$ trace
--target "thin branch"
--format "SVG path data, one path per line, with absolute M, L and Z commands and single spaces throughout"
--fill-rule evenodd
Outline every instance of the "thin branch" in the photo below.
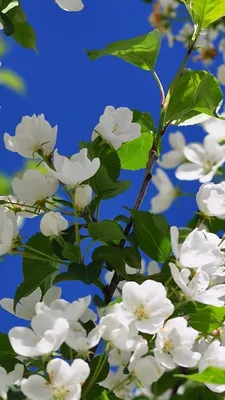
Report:
M 134 206 L 134 210 L 138 210 L 140 207 L 147 191 L 150 182 L 152 178 L 152 170 L 154 165 L 158 158 L 157 152 L 156 149 L 152 148 L 149 153 L 148 161 L 147 164 L 144 178 Z M 113 277 L 113 278 L 108 286 L 104 287 L 105 302 L 108 304 L 112 299 L 114 293 L 120 281 L 120 277 L 115 271 Z M 126 236 L 129 234 L 133 224 L 133 221 L 131 217 L 130 220 L 127 225 L 124 231 L 124 235 Z M 121 239 L 119 247 L 123 248 L 126 242 L 126 239 Z

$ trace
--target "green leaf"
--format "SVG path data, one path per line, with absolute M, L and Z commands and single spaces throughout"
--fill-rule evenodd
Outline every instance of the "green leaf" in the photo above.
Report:
M 106 220 L 99 222 L 95 222 L 89 223 L 87 228 L 89 233 L 93 240 L 107 242 L 107 241 L 120 240 L 125 238 L 124 234 L 119 224 L 110 220 Z
M 53 275 L 54 276 L 57 271 L 57 269 L 49 265 L 46 265 L 44 269 L 42 269 L 43 265 L 39 265 L 39 268 L 33 268 L 33 270 L 29 277 L 27 278 L 17 287 L 14 299 L 14 309 L 22 297 L 25 297 L 32 293 L 35 290 L 44 283 L 44 281 Z
M 74 245 L 69 243 L 65 243 L 63 249 L 62 253 L 64 258 L 68 260 L 75 261 L 75 262 L 79 262 L 80 256 L 80 248 L 78 246 L 74 246 Z
M 20 363 L 20 361 L 15 358 L 16 356 L 16 354 L 13 349 L 11 345 L 7 334 L 1 333 L 0 334 L 0 363 L 1 367 L 5 368 L 7 371 L 8 372 L 12 371 L 17 363 Z
M 26 244 L 30 248 L 32 248 L 51 257 L 53 256 L 53 252 L 49 238 L 45 236 L 40 233 L 37 233 L 28 240 Z M 48 268 L 51 263 L 51 261 L 46 260 L 46 261 L 30 259 L 30 258 L 23 257 L 22 266 L 23 275 L 25 280 L 31 276 L 34 272 L 34 271 L 43 270 L 47 267 Z M 25 249 L 23 253 L 28 253 L 32 256 L 41 258 L 45 257 L 40 254 L 36 253 L 36 252 L 29 249 Z
M 223 99 L 223 93 L 216 78 L 210 73 L 206 71 L 193 71 L 189 69 L 186 69 L 178 81 L 171 94 L 171 97 L 167 109 L 165 117 L 165 124 L 171 122 L 176 125 L 183 124 L 188 125 L 191 118 L 190 124 L 197 123 L 203 120 L 206 115 L 213 117 L 218 117 L 216 112 L 219 105 Z M 194 121 L 193 118 L 197 118 Z
M 177 385 L 181 385 L 186 381 L 182 378 L 173 377 L 175 376 L 173 375 L 179 372 L 179 369 L 175 370 L 173 370 L 171 371 L 165 372 L 157 382 L 153 383 L 152 387 L 151 388 L 153 393 L 156 397 L 160 396 L 169 389 L 175 387 L 177 387 Z
M 188 0 L 183 0 L 191 15 L 194 23 L 202 28 L 206 28 L 212 23 L 216 21 L 225 15 L 225 5 L 224 0 L 192 0 L 190 4 Z
M 36 49 L 36 37 L 35 33 L 33 29 L 27 21 L 26 16 L 23 11 L 20 5 L 17 5 L 12 8 L 10 7 L 5 10 L 4 11 L 5 18 L 8 18 L 8 20 L 12 26 L 12 28 L 10 28 L 9 22 L 7 25 L 7 34 L 13 35 L 14 39 L 21 45 L 26 48 L 35 49 Z M 5 23 L 2 24 L 5 25 Z
M 98 157 L 100 159 L 101 165 L 103 165 L 106 169 L 109 177 L 113 180 L 117 180 L 120 174 L 121 167 L 119 158 L 116 151 L 111 147 L 103 140 L 99 137 L 98 137 L 92 142 L 84 142 L 82 140 L 79 144 L 80 149 L 85 148 L 89 149 L 88 150 L 88 154 L 91 159 Z
M 147 34 L 137 37 L 131 39 L 114 42 L 108 45 L 105 49 L 101 50 L 86 50 L 87 55 L 91 60 L 95 60 L 102 56 L 106 56 L 108 55 L 115 56 L 142 69 L 150 71 L 154 69 L 160 49 L 161 43 L 161 34 L 157 29 Z
M 11 191 L 11 179 L 6 176 L 2 174 L 0 174 L 0 196 L 7 195 L 9 195 Z
M 13 36 L 16 41 L 22 46 L 25 48 L 34 49 L 36 49 L 36 35 L 33 29 L 29 23 L 28 22 L 20 23 L 14 22 L 14 26 L 15 30 Z
M 13 349 L 10 343 L 8 335 L 3 333 L 0 333 L 0 357 L 5 356 L 15 356 L 16 354 Z
M 102 266 L 102 262 L 98 261 L 92 261 L 88 266 L 82 265 L 84 264 L 72 263 L 70 266 L 68 272 L 73 278 L 72 280 L 79 280 L 87 284 L 90 284 L 94 282 L 100 277 Z
M 127 247 L 124 249 L 118 247 L 108 246 L 101 246 L 96 248 L 92 254 L 92 258 L 95 262 L 95 260 L 100 260 L 105 262 L 108 266 L 119 274 L 123 279 L 128 280 L 133 280 L 133 276 L 126 273 L 125 268 L 125 263 L 129 262 L 131 267 L 136 268 L 140 268 L 139 257 L 138 253 L 135 253 L 135 249 Z M 135 279 L 138 283 L 140 278 L 141 283 L 143 280 L 143 275 L 139 274 L 135 274 Z M 132 260 L 132 255 L 134 256 Z
M 11 21 L 5 13 L 0 12 L 0 21 L 2 24 L 4 28 L 4 33 L 7 35 L 5 36 L 9 36 L 13 35 L 14 31 L 15 31 L 13 23 Z
M 164 227 L 167 226 L 165 219 L 161 216 L 151 214 L 147 212 L 132 210 L 131 212 L 134 223 L 134 231 L 136 235 L 141 250 L 155 261 L 164 262 L 167 260 L 170 255 L 171 251 L 171 247 L 169 237 L 169 227 L 166 232 Z
M 107 359 L 107 355 L 103 354 L 104 355 L 98 355 L 93 358 L 90 368 L 91 368 L 90 379 L 94 373 L 95 375 L 97 370 L 98 371 L 99 371 L 98 375 L 96 379 L 96 383 L 99 382 L 103 381 L 107 376 L 109 372 L 109 364 Z
M 190 314 L 188 321 L 189 325 L 190 325 L 195 329 L 203 333 L 207 333 L 211 334 L 213 331 L 222 326 L 223 323 L 225 318 L 225 307 L 207 306 L 205 307 L 197 310 L 197 312 L 193 314 Z
M 8 88 L 13 90 L 19 93 L 21 93 L 25 91 L 25 84 L 22 78 L 21 78 L 14 72 L 8 69 L 1 69 L 0 72 L 0 83 Z
M 93 400 L 95 399 L 102 400 L 101 395 L 102 393 L 105 389 L 101 386 L 100 386 L 97 384 L 93 386 L 92 387 L 85 397 L 85 400 Z
M 150 114 L 148 113 L 142 113 L 134 109 L 133 116 L 133 122 L 139 123 L 141 126 L 141 136 L 133 141 L 125 143 L 119 148 L 117 152 L 119 156 L 121 164 L 121 169 L 133 170 L 137 170 L 145 168 L 147 163 L 148 159 L 149 150 L 151 149 L 153 141 L 153 135 L 155 132 L 154 123 Z
M 99 169 L 95 175 L 89 180 L 89 182 L 96 195 L 101 199 L 105 200 L 106 199 L 112 198 L 122 193 L 127 190 L 130 186 L 131 184 L 129 180 L 114 182 L 112 180 L 109 176 L 106 169 L 102 164 Z
M 42 285 L 45 290 L 52 286 L 51 276 L 53 279 L 58 270 L 57 263 L 46 258 L 46 261 L 41 259 L 45 257 L 45 253 L 48 256 L 53 257 L 53 252 L 50 243 L 49 239 L 40 233 L 38 233 L 31 237 L 26 244 L 30 248 L 37 250 L 37 252 L 30 249 L 25 249 L 22 264 L 22 268 L 24 280 L 17 288 L 15 295 L 14 302 L 14 309 L 21 298 L 27 296 L 33 292 L 38 287 Z M 25 257 L 25 254 L 29 254 L 29 257 L 36 257 L 39 259 L 34 259 Z M 48 285 L 43 285 L 47 279 L 48 281 Z M 43 253 L 43 255 L 38 253 L 39 252 Z
M 225 371 L 217 368 L 215 367 L 208 367 L 208 368 L 203 371 L 204 372 L 192 374 L 188 375 L 178 374 L 175 376 L 185 378 L 192 381 L 206 383 L 217 384 L 225 384 Z
M 7 394 L 7 400 L 26 400 L 27 398 L 20 389 L 19 387 L 15 386 L 10 386 Z

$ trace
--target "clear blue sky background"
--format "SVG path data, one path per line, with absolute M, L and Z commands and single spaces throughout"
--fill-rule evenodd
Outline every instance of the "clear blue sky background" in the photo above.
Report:
M 158 121 L 160 96 L 156 85 L 150 73 L 137 68 L 113 57 L 106 57 L 94 62 L 89 60 L 85 54 L 84 49 L 99 49 L 113 41 L 138 36 L 152 30 L 147 19 L 152 7 L 139 0 L 84 0 L 85 7 L 83 11 L 78 13 L 68 13 L 63 11 L 51 0 L 23 0 L 21 2 L 30 22 L 37 33 L 37 41 L 38 55 L 34 52 L 22 48 L 11 40 L 7 41 L 10 50 L 3 60 L 3 66 L 16 70 L 27 82 L 27 94 L 21 97 L 1 86 L 0 91 L 0 169 L 11 175 L 22 167 L 24 160 L 19 156 L 5 150 L 2 137 L 4 132 L 14 134 L 15 128 L 23 116 L 43 113 L 52 126 L 57 124 L 59 128 L 57 146 L 61 154 L 67 155 L 78 152 L 78 140 L 89 140 L 93 128 L 107 105 L 122 106 L 150 112 L 155 120 Z M 166 89 L 181 62 L 185 51 L 182 45 L 178 44 L 172 49 L 168 49 L 167 41 L 164 40 L 156 69 Z M 7 256 L 1 264 L 0 297 L 13 297 L 17 285 L 22 281 L 21 268 L 21 259 Z M 119 197 L 105 203 L 101 217 L 111 217 L 121 213 L 123 204 L 132 206 L 141 182 L 143 170 L 136 173 L 122 172 L 122 178 L 132 178 L 133 184 L 132 189 Z M 170 224 L 182 226 L 192 217 L 196 207 L 195 200 L 190 198 L 181 198 L 165 214 Z M 63 283 L 63 297 L 71 301 L 88 294 L 91 289 L 79 283 Z M 22 326 L 23 322 L 0 309 L 0 331 L 8 332 L 9 329 L 17 324 Z M 181 129 L 186 136 L 188 142 L 201 140 L 204 134 L 200 127 Z M 39 230 L 38 219 L 26 222 L 22 232 L 25 236 L 29 236 Z M 143 209 L 149 210 L 150 198 L 157 192 L 151 184 L 149 191 L 143 204 Z M 182 189 L 189 192 L 196 190 L 198 183 L 182 183 Z M 164 149 L 168 149 L 168 139 L 164 138 Z M 194 68 L 203 68 L 200 64 L 190 65 Z M 216 66 L 211 69 L 215 74 Z M 175 126 L 170 132 L 177 131 Z M 169 175 L 174 179 L 173 172 Z

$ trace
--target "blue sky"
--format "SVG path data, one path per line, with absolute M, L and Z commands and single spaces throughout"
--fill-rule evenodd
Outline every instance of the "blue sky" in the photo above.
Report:
M 150 73 L 137 68 L 113 57 L 105 57 L 94 62 L 89 60 L 85 54 L 84 49 L 99 49 L 113 41 L 138 36 L 152 30 L 147 19 L 152 7 L 139 0 L 84 0 L 85 7 L 83 11 L 78 13 L 68 13 L 63 11 L 51 0 L 23 0 L 21 2 L 30 22 L 36 31 L 38 53 L 24 49 L 8 38 L 7 42 L 9 51 L 2 61 L 4 67 L 12 68 L 26 80 L 28 90 L 24 96 L 19 96 L 2 87 L 0 89 L 0 117 L 1 121 L 0 136 L 0 170 L 12 174 L 22 167 L 24 160 L 19 156 L 5 150 L 2 138 L 5 131 L 14 134 L 15 128 L 23 116 L 43 113 L 50 124 L 59 126 L 57 146 L 61 154 L 69 155 L 78 151 L 78 140 L 89 140 L 93 128 L 107 105 L 124 106 L 150 112 L 157 123 L 159 113 L 160 95 L 157 87 Z M 164 40 L 156 69 L 166 89 L 183 59 L 185 50 L 181 44 L 177 44 L 173 49 L 169 49 L 166 40 Z M 21 259 L 7 256 L 1 264 L 0 298 L 13 297 L 16 286 L 22 281 L 21 270 Z M 101 218 L 114 216 L 121 213 L 123 204 L 132 206 L 142 179 L 143 170 L 136 173 L 123 172 L 121 177 L 132 179 L 132 188 L 123 195 L 104 204 Z M 196 207 L 194 199 L 182 198 L 165 213 L 169 223 L 181 226 L 191 218 Z M 88 294 L 89 288 L 72 282 L 63 284 L 63 297 L 70 300 Z M 0 331 L 7 332 L 9 328 L 22 322 L 0 309 Z M 182 129 L 188 141 L 201 141 L 204 132 L 199 126 Z M 28 236 L 38 231 L 38 220 L 26 223 L 22 234 Z M 156 193 L 152 184 L 143 204 L 143 209 L 149 210 L 150 197 Z M 189 192 L 197 189 L 198 183 L 187 183 L 181 186 Z M 202 68 L 202 64 L 189 64 L 193 68 Z M 164 149 L 168 149 L 168 138 L 164 138 Z M 175 126 L 167 132 L 176 132 Z M 211 69 L 215 72 L 215 66 Z

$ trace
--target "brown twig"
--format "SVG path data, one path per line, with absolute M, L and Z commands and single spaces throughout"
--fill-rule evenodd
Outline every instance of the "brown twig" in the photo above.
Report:
M 145 174 L 140 190 L 133 208 L 137 211 L 140 207 L 147 191 L 150 182 L 152 178 L 152 170 L 154 165 L 158 158 L 157 151 L 154 147 L 149 151 L 149 153 L 148 160 L 146 168 Z M 120 281 L 120 277 L 115 271 L 112 279 L 109 285 L 107 285 L 104 289 L 105 301 L 108 305 L 112 299 L 114 293 Z M 133 224 L 133 221 L 131 217 L 130 220 L 127 225 L 124 231 L 124 233 L 125 237 L 129 234 Z M 123 248 L 126 242 L 126 239 L 122 239 L 120 242 L 119 247 Z

